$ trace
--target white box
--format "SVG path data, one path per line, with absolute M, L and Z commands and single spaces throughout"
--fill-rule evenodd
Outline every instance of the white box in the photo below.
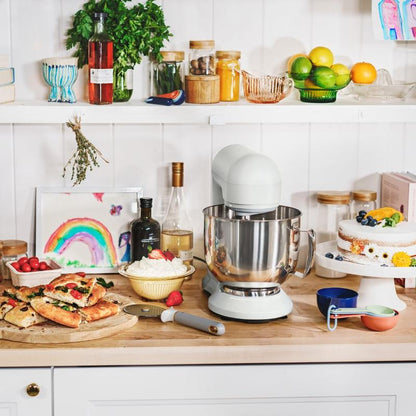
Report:
M 10 261 L 6 263 L 6 265 L 10 271 L 12 283 L 15 286 L 24 286 L 31 287 L 39 285 L 45 285 L 49 283 L 54 279 L 62 274 L 62 268 L 58 264 L 53 261 L 49 259 L 44 260 L 40 259 L 40 261 L 45 261 L 52 269 L 42 271 L 24 272 L 19 272 L 11 265 L 15 261 Z

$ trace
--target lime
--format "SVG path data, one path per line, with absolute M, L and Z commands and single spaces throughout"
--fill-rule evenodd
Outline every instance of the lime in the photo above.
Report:
M 319 46 L 312 49 L 309 54 L 309 58 L 314 66 L 325 66 L 330 67 L 333 63 L 334 58 L 332 52 L 329 48 L 321 46 Z
M 344 86 L 349 83 L 350 77 L 350 72 L 349 68 L 344 65 L 340 63 L 339 63 L 332 65 L 331 68 L 336 74 L 336 78 L 335 85 L 338 86 Z
M 312 64 L 310 60 L 306 57 L 300 56 L 302 57 L 297 57 L 293 62 L 291 66 L 291 77 L 296 80 L 304 80 L 308 77 L 310 73 L 312 68 Z
M 307 58 L 307 55 L 303 53 L 298 53 L 293 55 L 288 59 L 287 64 L 287 72 L 291 73 L 291 68 L 293 61 L 297 58 L 302 56 Z
M 311 81 L 318 86 L 322 88 L 329 89 L 335 87 L 336 78 L 336 74 L 331 68 L 324 66 L 316 66 L 312 71 L 310 77 Z

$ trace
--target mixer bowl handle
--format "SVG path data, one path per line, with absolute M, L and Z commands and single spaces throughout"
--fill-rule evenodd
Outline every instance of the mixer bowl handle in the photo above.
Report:
M 308 236 L 308 253 L 304 270 L 303 272 L 296 271 L 295 270 L 294 275 L 300 278 L 304 278 L 305 277 L 309 274 L 314 263 L 315 256 L 316 242 L 316 235 L 314 230 L 313 229 L 305 230 L 300 229 L 295 226 L 291 229 L 301 232 L 306 232 Z

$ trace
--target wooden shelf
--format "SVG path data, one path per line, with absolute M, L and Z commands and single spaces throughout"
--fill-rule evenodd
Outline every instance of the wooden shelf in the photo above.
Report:
M 400 123 L 414 122 L 416 111 L 416 99 L 390 103 L 364 102 L 341 96 L 335 103 L 325 104 L 304 103 L 292 98 L 276 104 L 252 104 L 243 99 L 235 103 L 222 103 L 207 105 L 183 104 L 179 106 L 163 106 L 147 104 L 142 101 L 135 100 L 125 103 L 113 103 L 112 105 L 98 106 L 82 102 L 73 104 L 57 103 L 49 103 L 45 101 L 19 101 L 0 105 L 0 124 L 45 124 L 64 123 L 76 114 L 82 117 L 82 123 L 95 124 L 104 124 L 108 123 L 123 124 L 202 124 L 219 125 L 235 123 L 369 123 L 377 122 Z

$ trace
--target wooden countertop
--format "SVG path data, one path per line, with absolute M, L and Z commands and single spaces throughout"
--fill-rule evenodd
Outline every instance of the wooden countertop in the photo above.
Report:
M 137 324 L 128 330 L 113 336 L 97 340 L 62 344 L 31 344 L 0 340 L 0 367 L 81 366 L 211 364 L 294 363 L 366 362 L 383 362 L 416 361 L 416 289 L 397 288 L 398 295 L 407 303 L 407 307 L 401 314 L 398 324 L 394 329 L 384 332 L 373 332 L 363 326 L 359 318 L 353 318 L 338 323 L 338 327 L 333 333 L 327 330 L 325 320 L 316 307 L 315 291 L 321 287 L 338 286 L 358 289 L 360 278 L 356 276 L 348 276 L 342 279 L 328 279 L 316 277 L 313 273 L 304 279 L 292 277 L 282 286 L 294 303 L 293 312 L 286 318 L 264 323 L 246 323 L 222 320 L 226 327 L 226 333 L 221 336 L 211 335 L 173 323 L 163 323 L 157 318 L 140 318 Z M 184 302 L 177 309 L 220 321 L 207 308 L 207 297 L 201 289 L 201 282 L 206 270 L 202 263 L 197 262 L 197 270 L 192 279 L 183 284 Z M 107 275 L 105 280 L 113 280 L 115 284 L 113 291 L 131 297 L 132 301 L 144 302 L 135 295 L 126 279 L 117 275 Z

